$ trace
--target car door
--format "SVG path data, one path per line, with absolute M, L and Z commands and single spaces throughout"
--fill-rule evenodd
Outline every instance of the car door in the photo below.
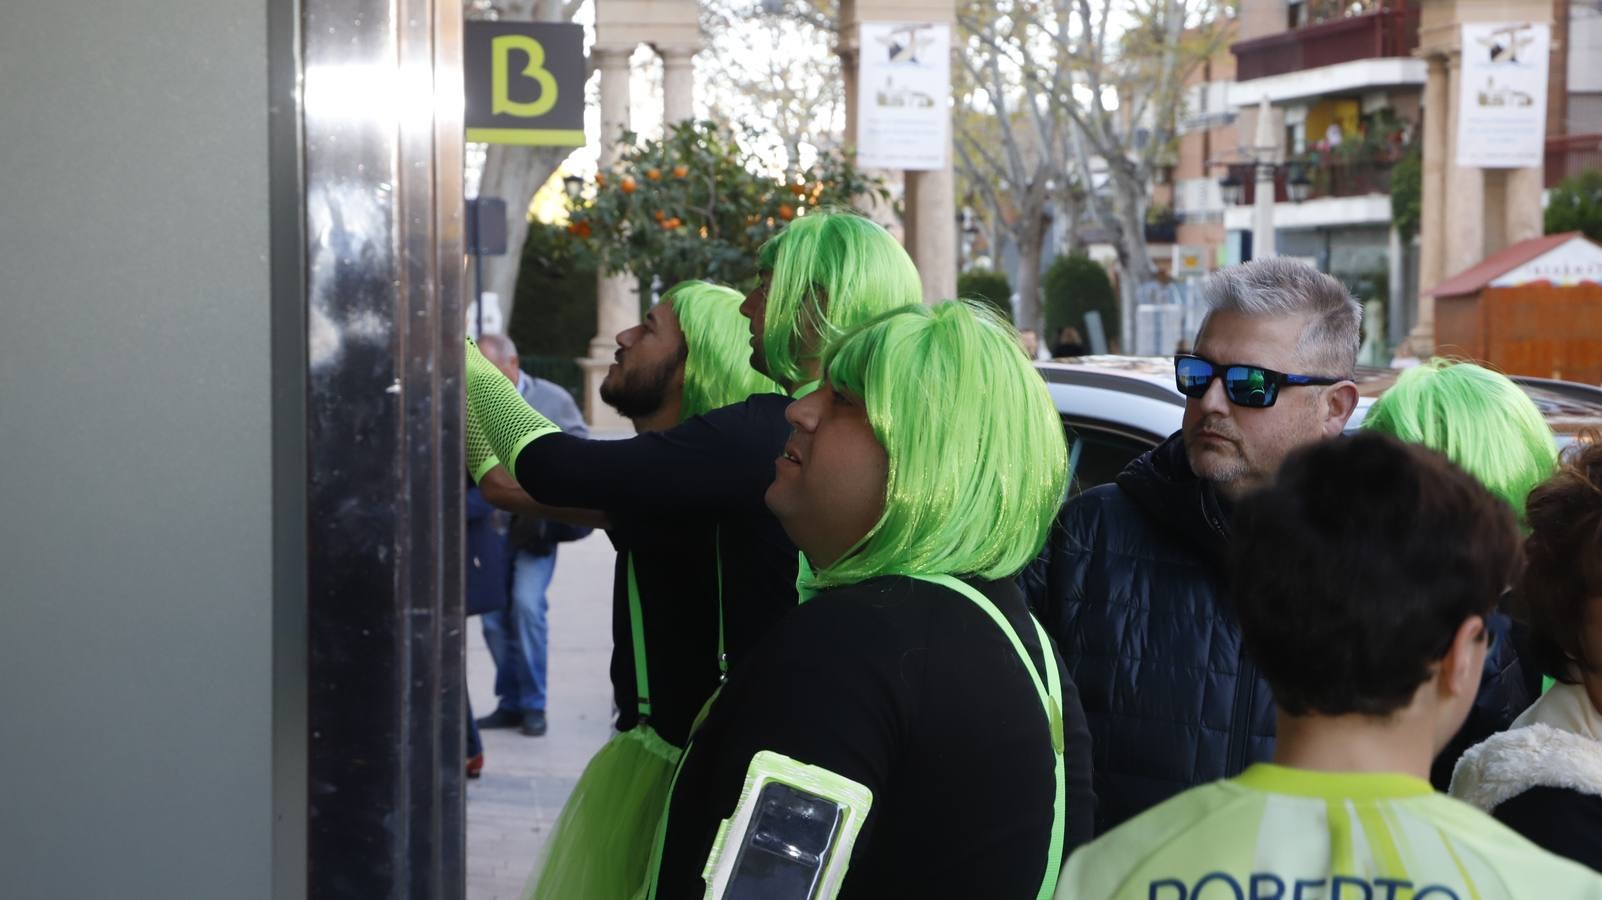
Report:
M 1157 445 L 1162 439 L 1143 430 L 1113 423 L 1065 414 L 1063 421 L 1071 459 L 1074 463 L 1074 477 L 1069 489 L 1070 498 L 1100 484 L 1111 483 L 1129 462 Z

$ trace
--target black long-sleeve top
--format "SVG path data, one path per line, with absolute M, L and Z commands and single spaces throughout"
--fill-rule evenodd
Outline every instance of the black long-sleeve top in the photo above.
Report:
M 1045 873 L 1056 788 L 1049 723 L 1030 675 L 1004 632 L 973 601 L 942 586 L 904 577 L 885 577 L 821 593 L 789 614 L 733 672 L 686 755 L 671 796 L 656 898 L 700 898 L 707 890 L 701 875 L 720 822 L 733 814 L 752 756 L 766 749 L 833 772 L 870 788 L 874 798 L 850 859 L 840 897 L 1035 898 Z M 1062 859 L 1092 836 L 1094 813 L 1090 765 L 1090 737 L 1075 689 L 1054 647 L 1041 648 L 1021 595 L 1013 581 L 969 582 L 989 598 L 1013 626 L 1038 672 L 1045 658 L 1058 668 L 1062 681 L 1067 803 Z
M 620 552 L 614 582 L 614 651 L 611 670 L 622 729 L 635 723 L 635 689 L 626 576 L 627 552 L 634 552 L 646 631 L 655 727 L 669 741 L 681 745 L 691 721 L 716 683 L 718 585 L 716 561 L 721 556 L 723 626 L 729 662 L 735 664 L 796 601 L 797 551 L 763 501 L 791 429 L 783 414 L 791 399 L 779 394 L 762 394 L 688 420 L 667 431 L 647 433 L 625 440 L 598 440 L 551 433 L 528 444 L 517 457 L 514 474 L 525 491 L 547 505 L 605 510 L 615 523 L 610 535 Z

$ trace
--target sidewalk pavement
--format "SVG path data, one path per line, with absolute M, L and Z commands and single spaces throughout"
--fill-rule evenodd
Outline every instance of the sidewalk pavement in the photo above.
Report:
M 548 593 L 550 646 L 547 714 L 550 730 L 544 737 L 526 737 L 516 730 L 482 731 L 486 761 L 482 778 L 468 783 L 467 818 L 467 900 L 517 900 L 554 821 L 588 760 L 611 735 L 612 701 L 608 670 L 612 643 L 610 629 L 614 551 L 605 534 L 598 531 L 583 540 L 560 545 L 554 577 Z M 494 669 L 477 617 L 467 620 L 467 683 L 475 715 L 482 716 L 495 710 Z

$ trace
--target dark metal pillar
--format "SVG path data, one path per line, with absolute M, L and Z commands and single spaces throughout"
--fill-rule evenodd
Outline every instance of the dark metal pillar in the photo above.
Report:
M 306 296 L 307 576 L 310 650 L 308 892 L 314 898 L 455 898 L 464 891 L 462 639 L 462 234 L 461 9 L 458 0 L 301 0 Z

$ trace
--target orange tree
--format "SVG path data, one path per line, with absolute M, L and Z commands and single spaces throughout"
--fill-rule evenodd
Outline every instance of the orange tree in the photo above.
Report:
M 568 229 L 592 261 L 607 274 L 631 270 L 647 282 L 655 275 L 664 288 L 685 279 L 702 278 L 745 289 L 756 284 L 758 247 L 793 218 L 821 208 L 850 208 L 854 198 L 874 196 L 889 204 L 891 195 L 882 182 L 859 171 L 848 153 L 820 152 L 813 166 L 782 178 L 763 174 L 759 158 L 744 148 L 731 130 L 706 120 L 672 125 L 663 139 L 636 144 L 636 135 L 625 133 L 620 161 L 596 175 L 594 195 L 573 208 Z

